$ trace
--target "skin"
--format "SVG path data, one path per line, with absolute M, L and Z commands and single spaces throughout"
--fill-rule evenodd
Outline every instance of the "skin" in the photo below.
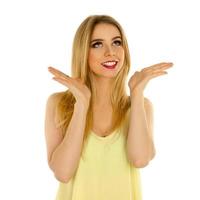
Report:
M 112 78 L 114 78 L 118 73 L 122 67 L 124 60 L 124 49 L 121 44 L 121 35 L 118 29 L 114 26 L 110 24 L 101 23 L 101 24 L 96 25 L 93 31 L 93 33 L 91 37 L 91 43 L 89 53 L 88 61 L 90 69 L 93 73 L 92 74 L 92 80 L 95 85 L 97 89 L 97 99 L 94 100 L 94 104 L 97 106 L 106 106 L 110 105 L 109 95 L 110 93 L 110 87 L 112 82 Z M 116 60 L 114 59 L 120 60 L 115 68 L 111 70 L 106 68 L 101 65 L 102 62 Z M 95 41 L 93 40 L 100 39 L 100 41 Z
M 150 80 L 156 77 L 167 74 L 166 70 L 165 72 L 164 70 L 168 69 L 173 66 L 173 63 L 171 62 L 164 62 L 160 63 L 153 65 L 149 67 L 144 68 L 140 71 L 136 71 L 131 77 L 128 83 L 130 90 L 131 94 L 136 93 L 143 93 L 144 90 L 146 86 L 149 81 Z
M 123 47 L 114 42 L 113 38 L 120 35 L 118 29 L 113 25 L 101 23 L 96 26 L 93 32 L 91 40 L 97 39 L 101 39 L 101 42 L 94 46 L 96 48 L 90 47 L 88 60 L 90 69 L 92 72 L 92 80 L 97 89 L 97 98 L 94 102 L 94 120 L 93 129 L 100 135 L 110 129 L 109 125 L 112 117 L 111 112 L 111 104 L 109 99 L 110 89 L 112 78 L 114 78 L 120 70 L 123 64 L 124 58 L 124 51 Z M 130 119 L 130 124 L 127 141 L 127 154 L 130 161 L 132 163 L 137 167 L 143 167 L 147 165 L 150 160 L 152 160 L 155 155 L 155 149 L 153 141 L 153 105 L 148 99 L 143 96 L 143 93 L 149 81 L 157 77 L 167 74 L 166 70 L 172 67 L 174 63 L 168 62 L 161 62 L 142 69 L 142 70 L 136 72 L 129 78 L 128 84 L 130 91 L 131 106 Z M 88 89 L 80 79 L 73 79 L 60 71 L 52 67 L 49 67 L 49 71 L 55 76 L 53 79 L 66 86 L 73 91 L 74 96 L 78 99 L 82 99 L 81 103 L 85 101 L 84 105 L 88 105 L 88 101 L 91 94 Z M 120 60 L 117 66 L 113 71 L 102 67 L 101 63 L 106 61 L 115 59 L 115 58 Z
M 163 62 L 144 68 L 140 71 L 136 71 L 131 77 L 128 84 L 130 91 L 131 104 L 130 119 L 130 123 L 128 132 L 127 143 L 127 155 L 129 160 L 134 166 L 139 168 L 144 167 L 149 163 L 149 161 L 153 159 L 155 155 L 155 148 L 153 138 L 153 106 L 150 100 L 144 97 L 143 94 L 145 88 L 148 82 L 152 79 L 168 73 L 164 70 L 168 69 L 173 66 L 173 63 L 167 63 Z

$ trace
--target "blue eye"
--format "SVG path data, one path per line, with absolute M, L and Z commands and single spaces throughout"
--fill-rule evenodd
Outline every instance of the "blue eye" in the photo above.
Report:
M 116 46 L 121 46 L 122 44 L 121 40 L 115 40 L 114 43 Z
M 97 47 L 102 46 L 102 43 L 101 42 L 96 42 L 92 44 L 91 47 L 94 48 L 99 48 Z

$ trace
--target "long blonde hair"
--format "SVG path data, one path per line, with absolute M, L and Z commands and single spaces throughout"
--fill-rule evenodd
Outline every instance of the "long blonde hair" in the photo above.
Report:
M 110 99 L 111 97 L 112 110 L 113 108 L 112 131 L 113 131 L 120 127 L 124 121 L 128 108 L 130 108 L 130 99 L 126 92 L 126 86 L 125 88 L 126 79 L 130 69 L 130 56 L 129 52 L 128 45 L 124 32 L 121 26 L 115 19 L 110 16 L 106 15 L 91 15 L 84 20 L 80 25 L 76 32 L 73 43 L 72 56 L 72 67 L 71 69 L 72 77 L 82 79 L 87 86 L 91 90 L 92 96 L 91 94 L 90 105 L 88 109 L 85 131 L 84 139 L 87 139 L 88 134 L 92 127 L 93 117 L 92 110 L 93 100 L 95 97 L 96 89 L 91 81 L 91 75 L 89 70 L 88 61 L 88 55 L 91 37 L 93 31 L 95 26 L 100 23 L 106 23 L 111 24 L 117 27 L 121 34 L 122 39 L 122 43 L 124 50 L 125 54 L 124 63 L 121 69 L 115 78 L 112 85 L 111 94 Z M 65 134 L 70 121 L 73 114 L 74 106 L 76 101 L 74 97 L 71 92 L 68 90 L 60 93 L 61 97 L 57 104 L 56 111 L 56 120 L 57 126 L 63 129 L 62 133 Z

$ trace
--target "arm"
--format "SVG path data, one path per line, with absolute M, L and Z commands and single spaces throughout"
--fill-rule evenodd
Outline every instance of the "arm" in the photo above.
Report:
M 146 166 L 151 159 L 155 156 L 155 150 L 153 140 L 153 110 L 152 103 L 146 98 L 144 98 L 142 94 L 135 94 L 131 95 L 131 101 L 130 120 L 128 133 L 127 142 L 127 155 L 130 162 L 136 167 L 142 167 Z
M 173 66 L 173 63 L 169 62 L 162 62 L 142 69 L 140 72 L 136 71 L 130 79 L 128 83 L 129 89 L 130 87 L 131 99 L 130 123 L 127 140 L 127 155 L 129 160 L 137 167 L 143 167 L 147 165 L 149 161 L 153 158 L 155 154 L 155 150 L 153 140 L 153 110 L 152 103 L 148 99 L 143 97 L 143 92 L 148 82 L 153 78 L 163 75 L 168 74 L 164 70 L 169 68 Z
M 45 133 L 47 146 L 48 158 L 48 163 L 54 174 L 57 179 L 62 182 L 68 182 L 75 172 L 78 166 L 79 160 L 80 159 L 83 142 L 84 131 L 86 122 L 87 110 L 83 105 L 76 103 L 74 107 L 74 111 L 70 122 L 66 132 L 65 137 L 61 136 L 61 129 L 56 128 L 54 120 L 55 114 L 55 103 L 57 100 L 57 96 L 53 95 L 48 98 L 46 109 L 45 128 Z

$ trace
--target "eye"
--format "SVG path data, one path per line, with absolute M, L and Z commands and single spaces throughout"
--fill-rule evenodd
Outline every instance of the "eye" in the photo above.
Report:
M 122 41 L 120 40 L 115 40 L 113 43 L 115 44 L 113 45 L 120 46 L 122 45 Z
M 97 48 L 103 45 L 102 44 L 101 42 L 96 42 L 92 44 L 91 47 L 93 48 Z

